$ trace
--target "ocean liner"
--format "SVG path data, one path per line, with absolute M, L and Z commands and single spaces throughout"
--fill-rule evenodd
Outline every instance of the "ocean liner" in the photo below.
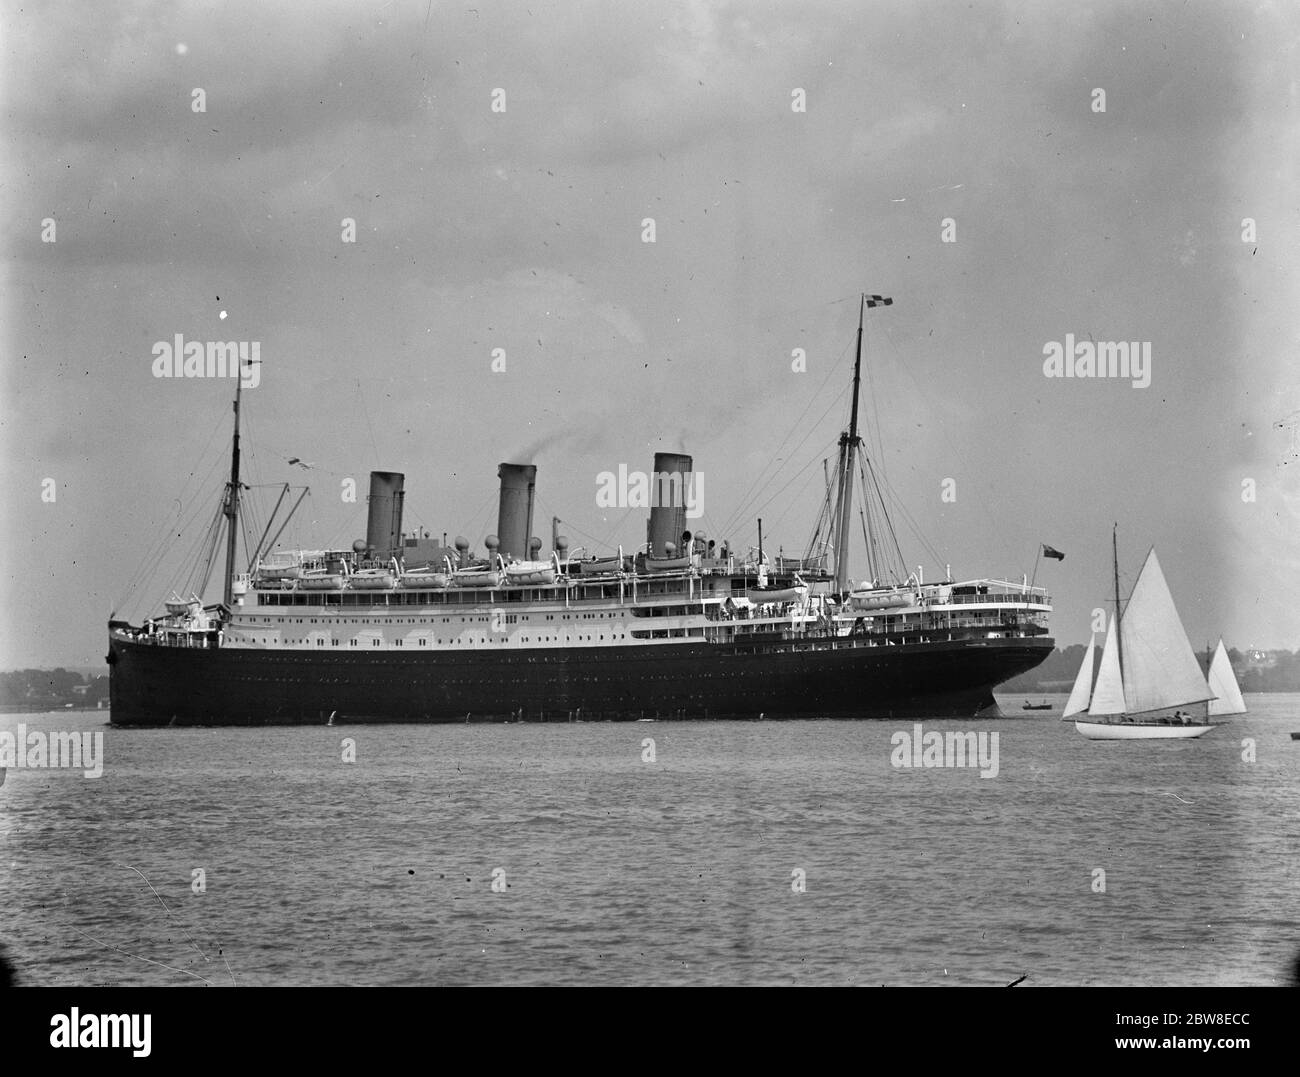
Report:
M 240 509 L 240 378 L 236 379 L 231 466 L 208 546 L 210 563 L 225 530 L 223 600 L 205 606 L 202 585 L 187 598 L 175 592 L 157 615 L 138 625 L 109 618 L 111 722 L 123 726 L 310 724 L 374 722 L 560 721 L 817 717 L 858 718 L 969 716 L 996 710 L 992 687 L 1038 664 L 1052 651 L 1049 597 L 1042 587 L 991 578 L 932 581 L 872 562 L 870 580 L 853 585 L 848 559 L 855 479 L 861 479 L 869 556 L 878 541 L 898 545 L 858 429 L 863 314 L 893 300 L 862 296 L 849 417 L 808 556 L 794 559 L 764 551 L 760 519 L 757 548 L 743 554 L 686 527 L 694 460 L 683 453 L 655 453 L 646 544 L 635 551 L 572 551 L 553 520 L 549 558 L 533 532 L 535 465 L 501 463 L 498 526 L 477 554 L 463 537 L 450 544 L 403 531 L 404 476 L 393 472 L 371 472 L 366 537 L 341 550 L 285 550 L 266 540 L 281 502 L 242 567 L 235 562 Z

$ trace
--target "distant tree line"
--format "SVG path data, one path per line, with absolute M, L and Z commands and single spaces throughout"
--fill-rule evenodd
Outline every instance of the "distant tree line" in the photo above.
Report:
M 1300 692 L 1300 650 L 1293 652 L 1282 650 L 1266 652 L 1262 660 L 1255 651 L 1255 658 L 1234 648 L 1228 650 L 1228 656 L 1241 690 L 1245 692 Z M 1005 693 L 1028 693 L 1069 692 L 1086 653 L 1085 645 L 1077 644 L 1063 649 L 1057 649 L 1037 667 L 999 686 L 997 691 Z M 1208 657 L 1202 653 L 1197 657 L 1203 672 L 1208 672 Z
M 80 673 L 59 667 L 53 670 L 26 669 L 0 673 L 0 707 L 10 711 L 37 711 L 64 709 L 68 706 L 96 708 L 102 699 L 106 706 L 109 698 L 109 679 L 106 674 L 87 678 Z

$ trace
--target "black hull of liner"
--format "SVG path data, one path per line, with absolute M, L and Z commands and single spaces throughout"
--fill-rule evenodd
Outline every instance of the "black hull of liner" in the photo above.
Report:
M 992 687 L 1039 664 L 1054 649 L 1052 638 L 1034 637 L 868 647 L 762 650 L 706 644 L 519 651 L 509 655 L 490 651 L 364 654 L 170 648 L 111 639 L 111 722 L 117 726 L 167 726 L 284 725 L 337 723 L 766 718 L 827 718 L 968 717 L 996 709 Z

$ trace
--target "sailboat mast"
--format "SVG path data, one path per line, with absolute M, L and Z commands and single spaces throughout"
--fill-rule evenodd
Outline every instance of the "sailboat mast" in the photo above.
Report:
M 854 372 L 850 430 L 841 436 L 841 466 L 839 503 L 840 519 L 836 532 L 836 574 L 837 590 L 844 591 L 848 590 L 848 545 L 850 530 L 853 477 L 856 471 L 856 450 L 859 443 L 858 430 L 858 417 L 863 326 L 866 298 L 864 293 L 861 297 Z
M 223 602 L 227 610 L 233 609 L 233 576 L 235 560 L 239 498 L 240 427 L 239 420 L 240 396 L 242 385 L 242 370 L 236 380 L 236 392 L 233 406 L 234 418 L 231 471 L 224 510 L 227 526 L 227 544 L 224 580 Z
M 1115 618 L 1116 644 L 1122 683 L 1124 662 L 1123 658 L 1122 635 L 1120 628 L 1120 596 L 1118 570 L 1117 539 L 1117 522 L 1113 527 L 1113 555 L 1115 602 L 1116 607 Z

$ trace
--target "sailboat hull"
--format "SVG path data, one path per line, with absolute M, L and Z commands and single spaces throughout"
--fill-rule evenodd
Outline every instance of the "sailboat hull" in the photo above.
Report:
M 1190 739 L 1202 736 L 1216 727 L 1208 724 L 1192 725 L 1162 725 L 1158 724 L 1085 722 L 1076 720 L 1074 724 L 1077 731 L 1089 740 Z

